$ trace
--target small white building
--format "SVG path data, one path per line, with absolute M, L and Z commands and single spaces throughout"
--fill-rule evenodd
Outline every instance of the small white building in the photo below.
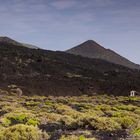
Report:
M 135 96 L 137 92 L 133 90 L 131 91 L 130 92 L 130 97 L 134 97 Z

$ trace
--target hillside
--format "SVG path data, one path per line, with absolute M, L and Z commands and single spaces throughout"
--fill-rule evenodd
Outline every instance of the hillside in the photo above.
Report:
M 121 56 L 115 52 L 109 49 L 107 49 L 103 47 L 94 41 L 90 40 L 87 41 L 81 44 L 66 51 L 66 52 L 71 54 L 80 55 L 85 57 L 94 58 L 105 60 L 109 62 L 110 62 L 124 66 L 134 69 L 140 69 L 140 66 L 136 64 Z
M 135 90 L 140 92 L 140 72 L 136 70 L 133 70 L 123 66 L 114 64 L 103 60 L 86 58 L 79 56 L 77 56 L 63 52 L 59 52 L 37 49 L 31 49 L 21 46 L 23 45 L 12 43 L 6 42 L 0 42 L 0 61 L 1 59 L 0 66 L 0 87 L 4 89 L 9 85 L 16 85 L 23 90 L 23 93 L 27 95 L 31 95 L 35 94 L 40 95 L 80 95 L 85 94 L 90 95 L 97 94 L 101 94 L 105 93 L 110 95 L 128 95 L 131 90 Z

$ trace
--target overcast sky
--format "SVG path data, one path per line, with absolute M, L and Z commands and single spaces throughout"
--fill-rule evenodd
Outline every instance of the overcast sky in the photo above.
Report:
M 0 0 L 0 36 L 8 36 L 14 39 L 19 41 L 33 44 L 38 46 L 42 48 L 53 50 L 65 50 L 85 41 L 91 39 L 97 42 L 106 48 L 109 48 L 126 57 L 132 61 L 140 64 L 140 0 Z

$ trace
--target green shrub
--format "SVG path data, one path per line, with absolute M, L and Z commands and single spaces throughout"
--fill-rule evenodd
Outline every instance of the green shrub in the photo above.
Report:
M 0 132 L 0 140 L 40 140 L 44 137 L 45 140 L 46 140 L 50 137 L 47 134 L 46 132 L 46 134 L 41 132 L 37 127 L 31 126 L 21 124 L 17 124 L 19 125 L 15 125 L 4 129 Z
M 133 111 L 136 109 L 137 109 L 137 107 L 132 105 L 119 105 L 116 107 L 120 110 Z
M 63 136 L 59 139 L 62 140 L 78 140 L 80 139 L 76 136 L 75 135 L 67 136 L 61 135 Z
M 86 139 L 82 134 L 79 138 L 79 140 L 85 140 Z
M 107 105 L 97 105 L 95 109 L 98 110 L 104 111 L 108 111 L 111 110 L 111 106 Z
M 37 119 L 33 119 L 33 116 L 30 114 L 25 114 L 27 113 L 24 114 L 20 113 L 22 114 L 10 113 L 6 115 L 2 120 L 3 127 L 4 126 L 8 126 L 16 124 L 25 124 L 34 125 L 34 126 L 39 124 L 39 121 Z
M 129 101 L 139 101 L 140 99 L 140 97 L 129 97 Z
M 81 136 L 71 135 L 66 135 L 68 136 L 62 135 L 60 139 L 61 140 L 96 140 L 96 138 L 85 138 L 82 134 Z
M 139 121 L 136 128 L 133 130 L 132 134 L 136 137 L 140 137 L 140 121 Z
M 140 109 L 137 109 L 133 112 L 135 113 L 139 115 L 140 115 Z
M 45 105 L 49 106 L 53 106 L 53 103 L 51 101 L 47 100 L 46 102 L 45 100 Z
M 90 123 L 92 127 L 98 130 L 111 131 L 113 131 L 121 129 L 121 128 L 120 124 L 113 120 L 113 118 L 103 117 L 99 117 L 94 119 L 93 119 Z
M 137 137 L 140 137 L 140 128 L 138 128 L 133 131 L 133 135 Z
M 130 117 L 126 116 L 125 117 L 121 117 L 116 119 L 116 123 L 117 121 L 122 127 L 122 128 L 126 129 L 131 127 L 134 123 L 134 119 Z
M 10 125 L 11 125 L 11 120 L 7 119 L 8 118 L 3 118 L 2 121 L 2 125 L 6 127 Z
M 10 124 L 8 125 L 11 125 L 21 123 L 25 124 L 27 122 L 27 118 L 26 114 L 14 115 L 15 114 L 11 115 L 10 115 L 3 119 L 6 120 L 7 120 L 6 123 L 7 121 L 8 123 L 8 119 Z M 4 125 L 4 122 L 3 123 Z
M 123 116 L 122 112 L 118 112 L 120 111 L 116 112 L 118 111 L 112 113 L 112 117 L 122 117 Z
M 76 120 L 69 116 L 65 115 L 60 119 L 60 122 L 61 124 L 69 129 L 78 129 L 79 126 L 77 120 Z
M 29 101 L 31 102 L 26 102 L 25 105 L 28 106 L 33 106 L 31 107 L 36 106 L 40 104 L 40 102 Z
M 39 124 L 39 121 L 35 119 L 29 119 L 27 122 L 28 125 L 32 125 L 35 126 Z
M 86 103 L 78 103 L 74 104 L 74 105 L 76 109 L 76 110 L 80 111 L 84 111 L 92 108 L 94 106 L 92 104 Z

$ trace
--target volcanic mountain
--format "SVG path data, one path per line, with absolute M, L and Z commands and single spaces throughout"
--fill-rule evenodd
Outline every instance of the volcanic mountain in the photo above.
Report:
M 5 37 L 0 37 L 0 45 L 3 46 L 1 45 L 12 46 L 19 46 L 26 47 L 32 49 L 39 49 L 39 47 L 37 47 L 37 46 L 25 43 L 21 43 L 14 40 L 8 37 L 4 36 Z
M 71 54 L 80 55 L 84 57 L 95 58 L 105 60 L 109 62 L 110 62 L 124 66 L 134 69 L 140 69 L 140 65 L 138 65 L 132 62 L 125 58 L 113 51 L 109 49 L 107 49 L 103 47 L 94 41 L 90 40 L 87 41 L 81 44 L 66 51 L 66 52 Z
M 126 67 L 108 62 L 100 59 L 93 59 L 75 55 L 64 52 L 57 51 L 53 51 L 38 49 L 31 49 L 22 45 L 22 44 L 18 42 L 8 38 L 0 38 L 0 82 L 0 89 L 7 89 L 11 85 L 17 85 L 21 89 L 22 89 L 24 94 L 29 95 L 35 95 L 33 94 L 42 95 L 54 95 L 61 96 L 72 95 L 76 96 L 84 94 L 90 95 L 97 94 L 103 94 L 105 93 L 111 95 L 128 95 L 131 90 L 135 90 L 140 92 L 140 71 L 138 70 L 130 69 Z

